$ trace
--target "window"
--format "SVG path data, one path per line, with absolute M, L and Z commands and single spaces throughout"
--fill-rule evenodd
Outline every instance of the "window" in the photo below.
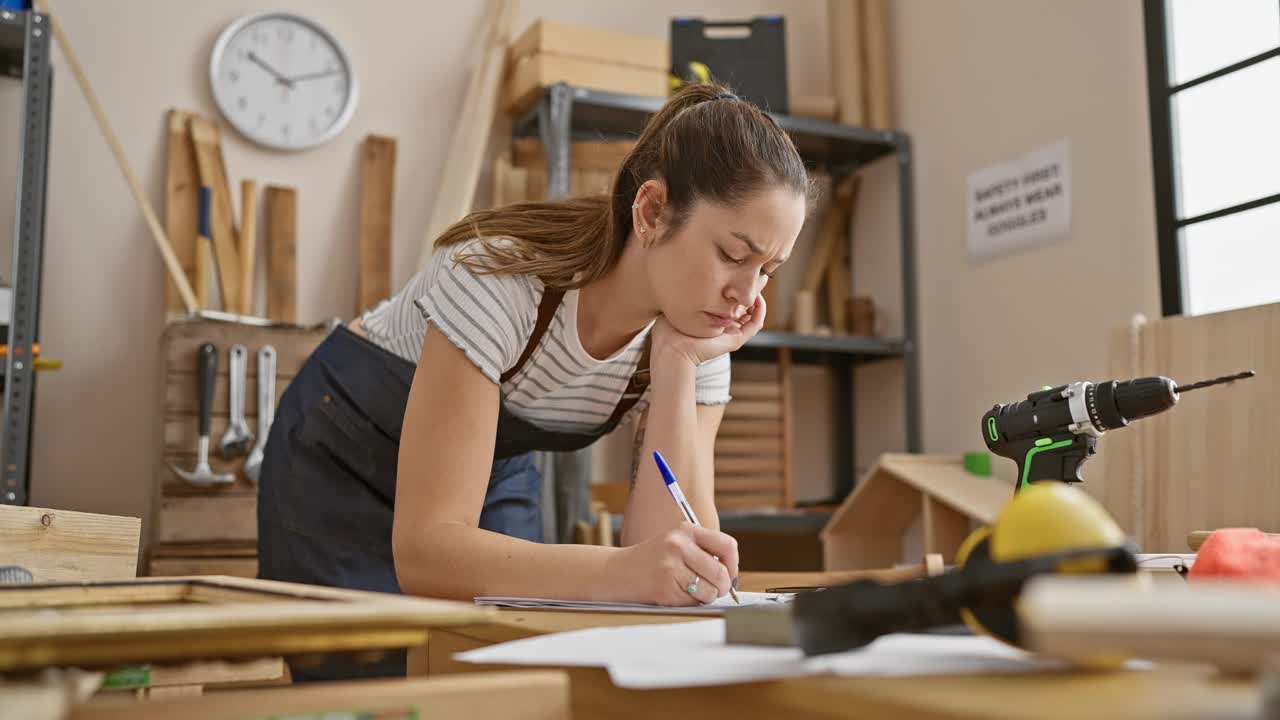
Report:
M 1164 315 L 1200 314 L 1280 301 L 1280 0 L 1232 0 L 1223 3 L 1200 0 L 1144 0 L 1162 303 Z

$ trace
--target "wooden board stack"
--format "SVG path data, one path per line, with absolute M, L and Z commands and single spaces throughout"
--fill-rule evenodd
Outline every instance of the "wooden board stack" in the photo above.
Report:
M 667 96 L 670 59 L 669 42 L 662 37 L 619 32 L 538 19 L 509 47 L 507 61 L 507 71 L 501 106 L 508 112 L 514 114 L 524 111 L 534 103 L 545 88 L 561 82 L 583 88 L 661 98 Z

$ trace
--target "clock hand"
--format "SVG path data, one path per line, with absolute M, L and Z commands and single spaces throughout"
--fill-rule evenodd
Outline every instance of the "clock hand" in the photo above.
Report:
M 295 83 L 299 81 L 314 79 L 340 74 L 341 71 L 337 70 L 330 70 L 327 71 L 312 73 L 296 76 L 289 78 L 290 82 Z
M 248 59 L 262 68 L 271 75 L 276 78 L 277 82 L 289 89 L 293 89 L 293 82 L 270 66 L 252 51 L 247 52 Z

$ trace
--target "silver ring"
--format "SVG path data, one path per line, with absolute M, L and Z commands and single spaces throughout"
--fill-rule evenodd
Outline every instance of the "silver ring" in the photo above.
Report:
M 700 577 L 696 573 L 693 581 L 686 587 L 686 591 L 691 595 L 695 595 L 696 594 Z

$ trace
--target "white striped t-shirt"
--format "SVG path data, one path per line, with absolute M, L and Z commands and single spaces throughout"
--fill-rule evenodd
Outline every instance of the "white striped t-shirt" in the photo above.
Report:
M 416 364 L 429 323 L 444 334 L 492 381 L 500 384 L 500 393 L 509 411 L 547 430 L 575 432 L 593 431 L 608 421 L 636 367 L 651 324 L 609 358 L 597 359 L 586 352 L 576 331 L 579 291 L 567 290 L 541 342 L 520 371 L 503 383 L 499 377 L 516 363 L 531 336 L 544 287 L 539 278 L 523 275 L 477 274 L 464 264 L 453 261 L 458 253 L 483 253 L 483 245 L 477 240 L 437 250 L 426 268 L 417 274 L 397 294 L 363 315 L 361 320 L 372 342 Z M 700 404 L 721 404 L 729 402 L 730 360 L 727 354 L 701 364 L 696 370 L 696 401 Z M 622 421 L 627 423 L 648 405 L 648 389 Z

